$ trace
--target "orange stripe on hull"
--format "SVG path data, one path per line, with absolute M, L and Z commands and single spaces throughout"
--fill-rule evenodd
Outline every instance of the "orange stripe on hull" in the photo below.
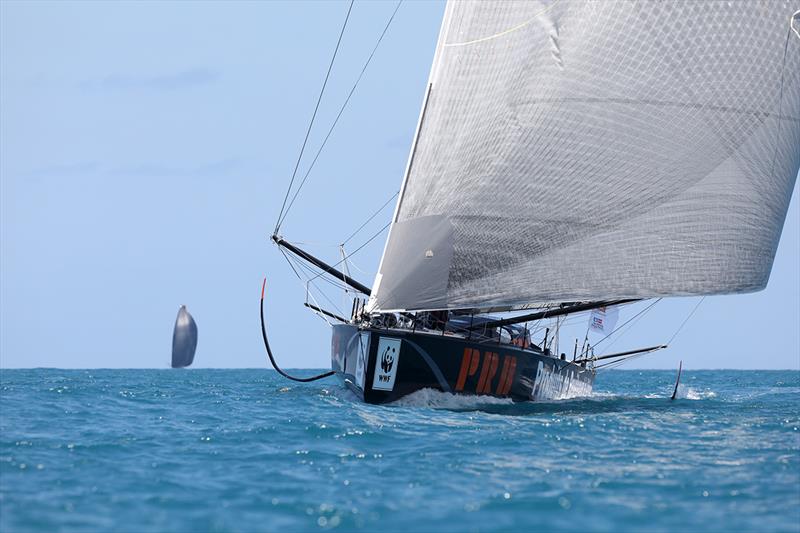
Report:
M 517 358 L 512 356 L 507 358 L 510 359 L 509 368 L 505 380 L 501 380 L 502 385 L 501 386 L 499 394 L 502 395 L 507 395 L 510 391 L 513 384 L 516 372 L 517 362 Z
M 492 381 L 496 373 L 499 360 L 499 357 L 497 353 L 487 352 L 484 358 L 484 363 L 480 381 L 478 382 L 477 393 L 482 394 L 490 394 Z
M 465 348 L 459 373 L 458 379 L 456 384 L 455 391 L 462 391 L 464 387 L 467 377 L 474 375 L 476 373 L 480 359 L 480 353 L 477 349 Z

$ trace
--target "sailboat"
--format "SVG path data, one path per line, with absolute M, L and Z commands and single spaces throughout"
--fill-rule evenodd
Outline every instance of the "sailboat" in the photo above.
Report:
M 425 388 L 459 394 L 505 397 L 520 401 L 559 399 L 590 394 L 600 359 L 616 361 L 667 347 L 660 345 L 600 356 L 585 342 L 568 356 L 554 347 L 555 333 L 535 327 L 543 321 L 665 297 L 748 293 L 766 287 L 800 163 L 800 5 L 795 1 L 735 2 L 656 2 L 547 0 L 523 2 L 448 1 L 414 137 L 380 265 L 370 287 L 285 239 L 276 229 L 272 239 L 281 249 L 363 296 L 352 299 L 351 315 L 345 318 L 310 302 L 305 305 L 332 319 L 332 370 L 363 402 L 387 403 Z
M 198 329 L 195 320 L 189 312 L 185 305 L 180 305 L 173 331 L 171 368 L 182 368 L 190 366 L 194 360 L 198 337 Z

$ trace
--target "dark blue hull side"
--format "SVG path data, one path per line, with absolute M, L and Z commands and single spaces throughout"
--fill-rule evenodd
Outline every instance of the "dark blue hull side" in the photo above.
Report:
M 337 325 L 333 327 L 332 350 L 332 368 L 344 381 L 348 387 L 366 402 L 376 404 L 390 402 L 425 388 L 458 394 L 509 397 L 516 401 L 549 400 L 590 395 L 595 375 L 594 370 L 532 350 L 495 342 L 477 342 L 441 332 L 362 328 L 351 325 Z

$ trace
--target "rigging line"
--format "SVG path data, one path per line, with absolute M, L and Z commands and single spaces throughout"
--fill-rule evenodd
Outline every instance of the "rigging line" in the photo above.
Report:
M 314 269 L 297 258 L 290 256 L 297 266 L 308 276 L 305 280 L 305 282 L 311 281 L 311 277 L 318 278 L 317 273 L 326 273 L 323 271 L 319 271 Z M 321 279 L 335 288 L 341 290 L 348 291 L 348 286 L 333 279 L 322 277 Z M 321 291 L 321 289 L 315 285 L 315 288 Z
M 343 246 L 346 244 L 357 234 L 388 205 L 396 198 L 400 191 L 396 191 L 381 207 L 377 210 L 357 229 L 348 237 L 340 244 Z
M 657 351 L 661 347 L 655 347 L 653 349 L 632 355 L 626 356 L 621 359 L 606 363 L 595 366 L 595 370 L 599 370 L 607 367 L 612 368 L 621 365 L 628 361 L 651 354 Z
M 610 362 L 603 363 L 595 366 L 595 369 L 600 369 L 606 367 L 612 367 L 616 365 L 619 365 L 630 360 L 650 354 L 655 352 L 657 349 L 652 350 L 643 352 L 626 356 L 614 361 Z
M 349 259 L 349 266 L 357 271 L 362 274 L 367 275 L 371 274 L 366 271 L 353 262 L 352 259 Z
M 561 324 L 561 328 L 572 327 L 586 320 L 587 319 L 587 315 L 591 311 L 582 311 L 568 316 Z M 530 336 L 533 337 L 538 333 L 544 331 L 545 327 L 549 327 L 554 326 L 552 319 L 544 318 L 534 322 L 529 329 Z
M 333 54 L 320 92 L 308 127 L 293 171 L 292 176 L 279 213 L 274 232 L 275 235 L 279 230 L 281 219 L 299 167 L 316 116 L 336 57 L 352 10 L 354 0 L 351 0 L 342 28 L 339 35 L 335 49 Z
M 326 294 L 324 290 L 317 285 L 312 279 L 307 279 L 305 282 L 305 287 L 307 295 L 311 296 L 317 306 L 320 307 L 319 302 L 314 296 L 313 292 L 311 292 L 310 287 L 313 287 L 319 294 L 322 297 L 336 309 L 340 314 L 344 314 L 343 310 Z M 316 274 L 316 271 L 312 270 L 309 266 L 304 264 L 297 258 L 292 258 L 300 269 L 310 275 Z M 345 289 L 344 285 L 339 285 L 326 278 L 320 278 L 324 281 L 330 284 L 335 288 L 341 290 Z M 330 324 L 328 320 L 323 317 L 324 320 Z
M 351 274 L 348 262 L 345 260 L 345 262 L 343 266 L 342 272 L 349 277 L 351 277 Z M 339 248 L 342 258 L 346 259 L 347 255 L 345 250 L 344 248 L 344 244 L 340 244 Z M 349 293 L 349 290 L 345 291 Z
M 303 280 L 302 278 L 295 268 L 289 257 L 284 250 L 280 247 L 279 246 L 279 251 L 280 251 L 295 274 L 298 279 L 302 282 Z
M 587 319 L 587 321 L 585 333 L 584 338 L 581 349 L 581 355 L 583 358 L 584 351 L 588 342 L 589 337 L 588 336 L 590 330 L 591 322 L 592 324 L 591 318 L 591 314 L 588 321 Z M 577 338 L 576 341 L 577 343 Z
M 317 272 L 298 262 L 297 265 L 299 267 L 303 270 L 306 277 L 305 283 L 309 283 L 311 277 L 317 274 Z M 334 289 L 339 290 L 345 291 L 346 287 L 342 285 L 339 285 L 326 278 L 321 278 L 321 280 L 331 285 Z M 314 283 L 313 287 L 322 293 L 323 289 Z M 341 312 L 341 309 L 338 310 Z
M 303 241 L 294 241 L 293 239 L 292 244 L 296 245 L 300 245 L 310 247 L 321 247 L 338 248 L 340 244 L 330 243 L 317 242 Z
M 313 294 L 308 287 L 313 287 L 319 294 L 323 298 L 337 311 L 341 314 L 345 314 L 341 307 L 332 300 L 322 288 L 312 281 L 308 281 L 306 288 L 307 292 L 313 296 Z M 339 287 L 333 287 L 343 291 L 343 287 Z M 319 302 L 315 299 L 315 303 L 319 306 Z
M 286 254 L 284 250 L 280 249 L 280 250 L 290 267 L 293 271 L 297 277 L 299 281 L 303 284 L 303 279 L 297 271 L 292 263 L 289 256 Z M 319 308 L 318 302 L 314 296 L 314 295 L 310 293 L 307 286 L 303 287 L 306 291 L 307 296 L 311 296 L 312 300 L 316 303 Z M 328 323 L 329 326 L 333 326 L 324 316 L 318 315 L 324 320 Z
M 315 278 L 305 280 L 305 287 L 307 295 L 311 296 L 317 306 L 320 307 L 319 302 L 314 296 L 309 287 L 312 287 L 318 291 L 319 295 L 329 302 L 339 313 L 344 314 L 341 308 L 331 300 L 329 296 L 317 285 L 313 282 Z M 317 273 L 312 270 L 306 265 L 305 265 L 295 258 L 291 258 L 301 270 L 303 270 L 310 275 Z M 340 289 L 344 287 L 330 283 L 335 287 Z M 324 281 L 331 283 L 327 278 L 322 278 Z M 322 317 L 329 325 L 331 324 L 326 318 Z
M 595 367 L 596 370 L 607 369 L 613 368 L 619 366 L 628 361 L 647 355 L 654 353 L 652 352 L 646 352 L 637 354 L 626 357 L 620 360 L 602 364 Z
M 363 223 L 345 239 L 342 243 L 338 244 L 302 241 L 292 241 L 293 244 L 298 245 L 302 245 L 324 247 L 333 247 L 340 248 L 345 245 L 356 235 L 386 207 L 396 198 L 400 191 L 395 191 L 395 193 L 382 205 Z M 363 273 L 364 271 L 355 265 L 352 265 Z
M 347 293 L 349 288 L 345 285 L 338 283 L 325 277 L 320 277 L 319 280 L 323 281 L 332 287 L 333 289 Z M 306 281 L 311 281 L 311 278 L 317 275 L 318 273 L 317 271 L 310 269 L 307 265 L 302 265 L 303 268 L 308 277 Z M 318 290 L 322 292 L 322 288 L 315 284 L 314 287 Z M 340 313 L 343 310 L 339 309 Z
M 571 315 L 567 315 L 567 318 L 561 322 L 561 328 L 571 327 L 586 320 L 586 312 L 582 311 Z M 529 329 L 532 335 L 545 329 L 545 327 L 550 327 L 554 325 L 551 318 L 544 318 L 534 322 L 533 325 Z
M 659 302 L 660 302 L 662 298 L 659 298 L 638 313 L 621 325 L 613 330 L 613 331 L 604 337 L 599 341 L 593 344 L 592 347 L 596 347 L 615 333 L 620 330 L 626 325 L 633 320 L 650 309 Z
M 285 212 L 281 211 L 282 216 L 279 216 L 279 220 L 276 228 L 276 233 L 288 214 L 302 188 L 322 151 L 349 102 L 387 31 L 393 20 L 403 0 L 399 0 L 392 14 L 386 24 L 374 47 L 350 91 L 333 122 L 327 134 L 307 170 L 286 209 Z
M 300 283 L 303 284 L 303 279 L 294 267 L 290 258 L 283 249 L 280 249 L 281 253 L 286 261 L 289 265 L 292 270 Z M 308 285 L 305 286 L 306 294 L 306 301 L 310 295 L 312 300 L 313 300 L 317 307 L 320 307 L 319 303 L 312 292 L 308 290 Z M 316 315 L 326 322 L 329 326 L 334 327 L 327 318 L 320 313 L 314 312 L 315 316 Z M 319 292 L 322 294 L 322 291 Z
M 346 309 L 346 303 L 350 297 L 350 293 L 349 289 L 345 289 L 341 295 L 342 300 L 342 304 Z M 345 261 L 342 271 L 347 277 L 352 277 L 348 263 Z M 343 244 L 338 247 L 343 258 L 346 258 L 346 253 Z
M 555 318 L 544 318 L 532 322 L 529 328 L 529 334 L 532 336 L 548 327 L 553 329 L 555 326 L 554 322 Z M 567 316 L 560 323 L 561 328 L 571 327 L 586 320 L 586 315 L 587 311 L 582 311 Z
M 292 261 L 294 261 L 298 268 L 303 272 L 305 276 L 303 281 L 306 282 L 311 281 L 311 278 L 317 275 L 319 271 L 306 264 L 302 262 L 297 258 L 291 257 Z M 326 278 L 320 278 L 324 281 L 332 286 L 337 289 L 346 290 L 346 286 L 334 280 Z
M 326 301 L 331 304 L 331 306 L 341 314 L 345 314 L 339 306 L 331 300 L 331 298 L 321 289 L 317 285 L 312 282 L 307 282 L 312 286 L 313 286 Z M 314 300 L 317 306 L 317 307 L 321 307 L 311 291 L 307 289 L 308 293 Z M 328 324 L 333 325 L 326 319 L 325 319 Z
M 362 244 L 352 252 L 348 254 L 345 258 L 330 266 L 334 268 L 341 264 L 343 262 L 357 253 L 368 244 L 377 237 L 392 224 L 389 222 Z M 321 272 L 312 278 L 311 279 L 312 281 L 318 277 L 322 276 L 326 272 Z
M 647 309 L 646 309 L 641 313 L 639 313 L 623 324 L 612 333 L 616 333 L 617 330 L 621 330 L 619 335 L 615 338 L 613 342 L 604 348 L 604 350 L 601 355 L 608 353 L 612 346 L 613 346 L 623 338 L 627 332 L 631 330 L 638 322 L 640 320 L 645 316 Z M 630 324 L 623 330 L 621 329 L 628 323 Z
M 304 282 L 303 277 L 299 274 L 292 261 L 296 261 L 297 266 L 300 267 L 305 266 L 297 260 L 286 254 L 285 251 L 281 250 L 282 253 L 297 277 L 306 292 L 306 300 L 310 296 L 312 300 L 317 307 L 321 307 L 318 300 L 310 290 L 309 287 L 308 282 Z M 331 322 L 324 316 L 316 312 L 314 313 L 323 320 L 330 326 L 332 326 Z M 321 289 L 314 284 L 313 287 L 323 296 L 330 301 Z M 341 311 L 337 306 L 337 310 Z
M 672 343 L 673 340 L 678 334 L 693 315 L 704 300 L 706 296 L 703 296 L 697 303 L 693 309 L 672 336 L 666 344 L 668 345 Z
M 625 334 L 633 328 L 639 320 L 645 316 L 644 314 L 641 314 L 634 320 L 622 331 L 620 333 L 612 343 L 605 347 L 604 351 L 601 355 L 605 354 L 613 346 L 623 338 Z

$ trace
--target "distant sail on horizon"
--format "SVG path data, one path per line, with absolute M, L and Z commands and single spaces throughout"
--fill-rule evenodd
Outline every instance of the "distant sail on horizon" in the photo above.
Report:
M 798 1 L 732 2 L 592 2 L 557 0 L 521 2 L 448 2 L 415 140 L 384 253 L 368 306 L 374 312 L 450 309 L 509 310 L 547 303 L 753 292 L 766 287 L 800 162 L 800 35 L 792 31 Z
M 190 366 L 193 362 L 197 345 L 198 333 L 197 325 L 185 305 L 181 305 L 176 320 L 173 333 L 172 353 L 171 368 L 180 368 Z

